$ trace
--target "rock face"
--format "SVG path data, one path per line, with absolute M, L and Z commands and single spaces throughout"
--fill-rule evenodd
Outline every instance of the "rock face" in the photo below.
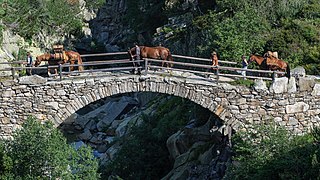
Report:
M 106 5 L 99 9 L 97 16 L 89 22 L 89 26 L 92 32 L 92 36 L 93 40 L 97 43 L 102 44 L 107 52 L 113 52 L 120 51 L 119 43 L 120 44 L 125 41 L 127 36 L 130 31 L 129 27 L 125 27 L 121 21 L 127 9 L 126 6 L 126 1 L 122 0 L 118 1 L 107 1 Z
M 121 146 L 113 141 L 127 134 L 132 126 L 139 123 L 140 114 L 131 113 L 137 111 L 137 107 L 153 99 L 156 96 L 149 96 L 147 92 L 146 94 L 135 94 L 132 96 L 125 96 L 108 98 L 97 103 L 91 104 L 86 108 L 78 111 L 77 115 L 65 121 L 60 127 L 68 137 L 77 138 L 68 140 L 71 141 L 75 141 L 77 144 L 85 142 L 95 149 L 94 155 L 98 158 L 100 158 L 102 164 L 106 164 L 110 160 L 112 160 L 114 156 Z
M 47 51 L 52 49 L 52 45 L 58 42 L 65 42 L 69 45 L 65 47 L 71 49 L 75 48 L 79 51 L 91 52 L 95 50 L 110 52 L 124 51 L 136 41 L 144 45 L 157 45 L 161 43 L 169 47 L 174 52 L 174 47 L 181 49 L 181 53 L 187 54 L 193 51 L 192 47 L 196 47 L 197 34 L 186 37 L 186 43 L 181 43 L 173 41 L 166 41 L 179 30 L 188 28 L 194 18 L 192 14 L 197 11 L 198 1 L 166 1 L 165 4 L 149 0 L 145 1 L 139 0 L 134 3 L 123 0 L 115 1 L 106 1 L 105 5 L 98 9 L 88 9 L 84 0 L 79 1 L 83 23 L 82 31 L 83 37 L 74 42 L 74 36 L 66 37 L 59 35 L 50 35 L 44 29 L 38 34 L 33 37 L 33 41 L 31 45 L 24 42 L 22 38 L 13 34 L 8 31 L 4 37 L 9 37 L 4 41 L 3 54 L 9 59 L 13 59 L 13 54 L 17 54 L 20 48 L 25 49 L 32 52 L 34 56 L 38 55 L 45 50 Z M 144 16 L 153 12 L 152 7 L 160 7 L 158 9 L 177 11 L 179 15 L 172 17 L 167 17 L 163 10 L 158 13 L 149 18 L 160 18 L 153 22 L 156 24 L 149 27 L 144 26 L 139 18 Z M 134 13 L 138 9 L 140 14 Z M 165 29 L 173 29 L 169 31 L 165 31 Z M 41 50 L 35 47 L 41 47 Z M 131 22 L 135 20 L 137 22 Z M 131 13 L 132 15 L 127 15 Z
M 230 162 L 231 154 L 230 144 L 228 142 L 228 137 L 224 135 L 217 131 L 210 133 L 209 131 L 211 127 L 219 123 L 219 119 L 214 119 L 216 118 L 212 117 L 204 125 L 199 127 L 195 126 L 189 124 L 182 130 L 172 135 L 167 141 L 167 146 L 171 156 L 174 160 L 174 165 L 172 170 L 164 177 L 161 179 L 222 179 L 225 173 L 226 168 L 228 163 Z
M 186 43 L 181 44 L 181 43 L 173 41 L 166 41 L 178 31 L 184 29 L 189 28 L 188 25 L 192 23 L 193 18 L 193 12 L 197 12 L 198 1 L 194 0 L 190 1 L 166 1 L 164 5 L 158 2 L 150 0 L 144 1 L 138 0 L 134 3 L 122 0 L 117 1 L 109 1 L 100 9 L 95 18 L 88 21 L 92 36 L 83 41 L 84 42 L 88 40 L 95 44 L 101 44 L 106 51 L 109 52 L 121 51 L 125 50 L 132 45 L 133 42 L 137 42 L 144 45 L 150 45 L 154 46 L 159 45 L 159 43 L 169 47 L 174 52 L 176 47 L 180 53 L 184 53 L 187 54 L 193 50 L 192 47 L 196 47 L 195 45 L 198 40 L 196 33 L 193 36 L 190 32 L 191 37 L 186 37 Z M 145 14 L 152 14 L 152 8 L 156 6 L 161 9 L 179 12 L 178 15 L 163 20 L 159 17 L 166 18 L 166 14 L 162 11 L 159 12 L 156 17 L 149 17 L 151 21 L 155 20 L 158 27 L 150 27 L 140 26 L 142 23 L 138 16 L 145 16 Z M 134 11 L 134 13 L 130 16 L 129 14 Z M 137 9 L 141 11 L 137 14 Z M 162 21 L 167 23 L 160 24 Z M 166 29 L 172 29 L 169 31 Z M 78 46 L 76 47 L 80 48 L 82 47 Z
M 11 32 L 7 30 L 3 30 L 2 33 L 3 40 L 2 42 L 2 46 L 0 49 L 0 62 L 6 62 L 15 60 L 14 54 L 18 54 L 19 51 L 18 42 L 22 40 L 22 39 L 20 36 L 16 35 Z M 12 67 L 10 65 L 6 64 L 0 64 L 0 69 L 8 68 Z M 12 73 L 9 71 L 0 71 L 0 75 L 9 75 Z

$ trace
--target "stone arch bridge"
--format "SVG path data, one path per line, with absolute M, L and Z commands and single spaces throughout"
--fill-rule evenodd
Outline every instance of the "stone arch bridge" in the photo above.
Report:
M 246 128 L 253 123 L 269 122 L 273 121 L 299 134 L 300 133 L 308 132 L 311 128 L 320 124 L 320 84 L 312 84 L 309 89 L 299 88 L 303 91 L 293 91 L 288 94 L 288 87 L 284 86 L 285 91 L 281 90 L 262 88 L 249 88 L 242 86 L 231 85 L 227 83 L 212 81 L 195 77 L 179 77 L 159 75 L 149 75 L 141 76 L 125 74 L 109 74 L 99 77 L 91 77 L 72 79 L 60 81 L 50 81 L 37 75 L 21 77 L 17 80 L 4 81 L 0 83 L 0 136 L 3 138 L 10 138 L 12 132 L 16 129 L 20 128 L 22 123 L 30 115 L 35 116 L 41 120 L 51 120 L 57 126 L 78 110 L 93 102 L 106 97 L 118 94 L 132 92 L 154 92 L 177 96 L 188 99 L 215 113 L 226 125 L 230 126 L 236 131 L 242 128 Z M 277 80 L 271 86 L 277 86 Z M 279 81 L 278 84 L 283 84 L 283 81 Z

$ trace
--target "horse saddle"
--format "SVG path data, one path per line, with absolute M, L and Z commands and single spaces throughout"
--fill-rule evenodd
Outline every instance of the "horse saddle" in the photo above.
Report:
M 277 61 L 278 62 L 276 58 L 272 57 L 268 57 L 267 60 L 267 65 L 272 66 L 277 66 L 278 65 Z
M 53 59 L 58 60 L 62 60 L 66 59 L 66 55 L 64 51 L 60 53 L 54 53 L 53 55 Z

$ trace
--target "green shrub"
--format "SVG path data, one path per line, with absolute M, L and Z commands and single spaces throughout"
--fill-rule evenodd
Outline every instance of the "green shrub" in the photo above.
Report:
M 256 131 L 244 133 L 239 133 L 235 139 L 236 142 L 234 147 L 235 153 L 234 161 L 238 161 L 238 165 L 233 165 L 228 168 L 226 179 L 306 179 L 316 179 L 320 176 L 319 166 L 320 168 L 319 159 L 319 147 L 315 142 L 316 137 L 319 137 L 319 130 L 315 133 L 317 136 L 308 134 L 301 136 L 295 136 L 290 134 L 283 128 L 272 125 L 255 126 Z
M 22 126 L 22 130 L 17 130 L 13 136 L 14 140 L 6 142 L 0 149 L 1 169 L 2 179 L 54 179 L 58 178 L 67 179 L 96 179 L 100 177 L 97 173 L 98 163 L 93 157 L 91 148 L 87 147 L 83 147 L 78 150 L 76 150 L 68 144 L 60 131 L 53 127 L 52 123 L 47 122 L 42 124 L 34 118 L 30 117 L 26 121 Z

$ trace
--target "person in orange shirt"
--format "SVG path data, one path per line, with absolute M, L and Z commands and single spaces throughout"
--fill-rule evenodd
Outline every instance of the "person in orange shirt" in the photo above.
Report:
M 212 66 L 218 66 L 218 57 L 216 52 L 214 50 L 211 54 Z

